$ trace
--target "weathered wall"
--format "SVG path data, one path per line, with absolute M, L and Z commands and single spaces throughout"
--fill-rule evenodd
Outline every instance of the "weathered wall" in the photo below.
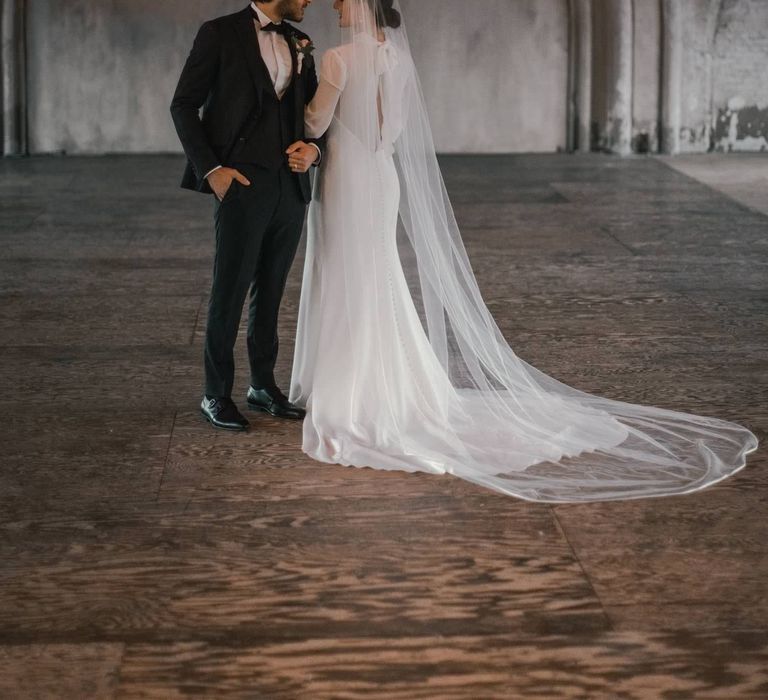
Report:
M 732 151 L 743 150 L 768 150 L 768 13 L 766 0 L 724 0 L 719 11 L 714 42 L 712 74 L 713 83 L 712 99 L 715 122 L 712 145 L 716 150 Z
M 26 111 L 26 46 L 25 13 L 24 0 L 0 0 L 0 151 L 4 155 L 19 155 L 27 152 Z
M 243 7 L 242 0 L 67 0 L 32 0 L 28 5 L 29 140 L 31 153 L 56 152 L 78 153 L 175 151 L 179 147 L 170 122 L 168 108 L 178 75 L 201 18 Z
M 633 152 L 658 152 L 660 138 L 659 129 L 660 107 L 661 53 L 661 6 L 658 0 L 634 0 L 633 68 Z
M 435 132 L 438 149 L 448 152 L 509 152 L 596 148 L 616 153 L 768 150 L 768 0 L 407 0 L 402 1 Z M 242 8 L 245 0 L 0 0 L 3 149 L 6 154 L 52 152 L 84 153 L 179 151 L 168 113 L 168 103 L 197 27 L 204 19 Z M 305 25 L 321 49 L 333 44 L 338 32 L 330 0 L 315 0 Z
M 679 0 L 681 7 L 682 33 L 684 50 L 683 55 L 681 85 L 680 152 L 708 151 L 713 120 L 712 105 L 712 52 L 719 7 L 722 0 Z
M 168 115 L 168 105 L 182 65 L 201 20 L 245 7 L 243 0 L 34 0 L 28 3 L 29 138 L 31 152 L 56 152 L 79 153 L 176 151 L 179 146 Z M 567 67 L 567 0 L 440 0 L 439 4 L 422 0 L 403 0 L 403 5 L 434 128 L 438 150 L 452 152 L 554 151 L 565 146 L 565 102 Z M 330 0 L 317 0 L 308 12 L 304 28 L 312 34 L 320 49 L 329 46 L 338 34 Z
M 593 28 L 594 44 L 592 113 L 596 125 L 594 147 L 622 154 L 630 154 L 632 147 L 633 124 L 634 26 L 633 0 L 593 0 Z
M 593 147 L 619 153 L 626 152 L 626 137 L 617 131 L 617 113 L 624 118 L 627 90 L 631 90 L 632 130 L 632 151 L 681 153 L 714 150 L 765 150 L 768 146 L 768 81 L 765 77 L 768 63 L 768 0 L 632 0 L 632 31 L 626 30 L 626 2 L 622 0 L 593 0 L 594 58 L 592 108 Z M 631 89 L 621 66 L 626 64 L 628 49 L 632 57 Z
M 406 15 L 411 40 L 439 149 L 446 152 L 554 151 L 565 147 L 568 45 L 568 16 L 566 0 L 441 0 L 437 3 L 423 0 L 404 0 L 402 4 Z
M 768 149 L 768 33 L 768 0 L 675 0 L 678 4 L 678 19 L 682 42 L 680 61 L 679 95 L 678 152 L 693 153 L 714 150 L 743 150 L 758 151 Z

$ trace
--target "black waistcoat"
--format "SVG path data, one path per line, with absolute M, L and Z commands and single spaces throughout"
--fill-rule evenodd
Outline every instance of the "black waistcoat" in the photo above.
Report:
M 229 159 L 233 163 L 237 162 L 254 164 L 272 170 L 277 170 L 287 162 L 286 149 L 297 140 L 295 136 L 296 109 L 295 104 L 295 81 L 292 81 L 280 101 L 274 91 L 266 91 L 262 94 L 263 100 L 259 114 L 246 126 Z

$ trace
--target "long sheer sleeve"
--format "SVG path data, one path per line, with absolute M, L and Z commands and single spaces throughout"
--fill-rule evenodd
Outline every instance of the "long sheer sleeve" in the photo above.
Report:
M 319 138 L 327 131 L 333 118 L 339 99 L 346 83 L 347 75 L 346 65 L 336 49 L 331 49 L 323 55 L 320 66 L 319 87 L 314 97 L 305 109 L 305 127 L 306 135 L 311 138 Z

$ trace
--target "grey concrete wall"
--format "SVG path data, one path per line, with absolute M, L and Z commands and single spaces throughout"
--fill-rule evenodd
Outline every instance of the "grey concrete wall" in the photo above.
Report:
M 660 95 L 661 65 L 661 6 L 658 0 L 634 0 L 633 93 L 633 151 L 638 152 L 657 152 L 659 147 Z
M 0 0 L 0 151 L 4 155 L 12 156 L 25 154 L 27 150 L 26 79 L 26 50 L 25 5 L 24 0 Z
M 632 91 L 632 151 L 639 152 L 693 153 L 714 150 L 768 150 L 768 81 L 765 77 L 768 63 L 768 0 L 632 0 L 633 32 L 627 32 L 616 11 L 622 4 L 617 0 L 592 0 L 594 23 L 594 57 L 592 107 L 595 144 L 598 148 L 620 153 L 625 151 L 624 137 L 616 133 L 614 117 L 621 52 L 631 48 L 633 60 Z
M 768 2 L 764 0 L 725 0 L 721 5 L 714 37 L 712 76 L 712 99 L 715 123 L 712 141 L 715 150 L 728 151 L 751 150 L 768 150 Z
M 570 136 L 568 146 L 569 150 L 583 153 L 591 151 L 592 107 L 594 55 L 593 9 L 591 0 L 570 0 L 570 14 L 569 77 L 570 81 L 568 99 Z
M 176 151 L 178 146 L 169 118 L 168 106 L 179 72 L 201 19 L 243 7 L 241 0 L 42 0 L 33 0 L 28 6 L 28 44 L 29 128 L 30 151 L 80 153 Z
M 684 46 L 681 86 L 680 151 L 692 153 L 714 150 L 740 150 L 759 151 L 768 149 L 768 23 L 768 0 L 680 0 L 682 7 Z
M 403 0 L 411 40 L 439 149 L 446 152 L 496 152 L 553 151 L 565 148 L 568 57 L 568 13 L 566 0 L 437 0 Z
M 179 151 L 167 108 L 178 76 L 197 28 L 202 20 L 245 7 L 243 0 L 34 0 L 28 6 L 29 139 L 31 152 L 89 153 Z M 438 150 L 448 152 L 554 151 L 565 146 L 567 73 L 567 0 L 403 0 L 403 7 L 434 128 Z M 338 29 L 330 0 L 315 0 L 303 27 L 314 37 L 319 49 L 333 45 Z
M 592 0 L 594 61 L 593 98 L 592 110 L 594 126 L 594 147 L 620 154 L 631 153 L 633 126 L 633 68 L 634 60 L 633 43 L 634 31 L 633 0 Z
M 705 151 L 709 149 L 713 119 L 712 108 L 712 50 L 719 7 L 721 0 L 679 0 L 681 7 L 683 55 L 681 85 L 680 152 Z
M 768 0 L 402 0 L 416 61 L 419 68 L 439 150 L 446 152 L 545 152 L 589 145 L 616 153 L 633 151 L 698 152 L 710 150 L 764 150 L 768 148 Z M 5 96 L 3 135 L 15 154 L 29 141 L 30 152 L 84 153 L 179 151 L 168 113 L 168 102 L 197 28 L 204 19 L 242 8 L 248 0 L 2 0 L 3 16 L 26 4 L 26 26 L 23 37 L 6 20 L 0 64 Z M 335 44 L 338 33 L 331 0 L 315 0 L 304 25 L 321 50 Z M 25 109 L 28 119 L 28 135 L 23 130 Z

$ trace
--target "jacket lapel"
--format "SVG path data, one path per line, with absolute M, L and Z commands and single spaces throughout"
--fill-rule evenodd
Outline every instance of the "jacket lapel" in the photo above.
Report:
M 273 84 L 267 68 L 261 55 L 258 38 L 250 8 L 248 8 L 236 16 L 236 32 L 244 50 L 250 75 L 258 91 L 266 89 L 276 96 Z
M 244 51 L 249 72 L 258 94 L 265 90 L 278 99 L 271 77 L 260 52 L 258 37 L 251 12 L 249 8 L 236 15 L 235 27 L 237 35 Z M 298 57 L 296 48 L 293 41 L 288 37 L 286 38 L 291 54 L 293 71 L 292 80 L 295 89 L 294 98 L 296 135 L 303 134 L 304 118 L 305 89 L 303 77 L 298 74 Z M 304 64 L 304 71 L 309 66 L 306 58 Z
M 291 83 L 298 77 L 298 59 L 294 36 L 292 32 L 293 29 L 290 25 L 286 25 L 290 28 L 291 32 L 288 36 L 284 36 L 290 51 L 292 63 L 292 70 Z
M 304 115 L 305 99 L 303 75 L 299 75 L 298 70 L 298 55 L 294 37 L 294 28 L 290 25 L 288 25 L 291 31 L 291 35 L 286 37 L 287 42 L 291 53 L 292 61 L 292 75 L 291 82 L 294 86 L 295 130 L 297 137 L 304 132 Z M 306 70 L 307 62 L 305 57 L 302 70 Z

